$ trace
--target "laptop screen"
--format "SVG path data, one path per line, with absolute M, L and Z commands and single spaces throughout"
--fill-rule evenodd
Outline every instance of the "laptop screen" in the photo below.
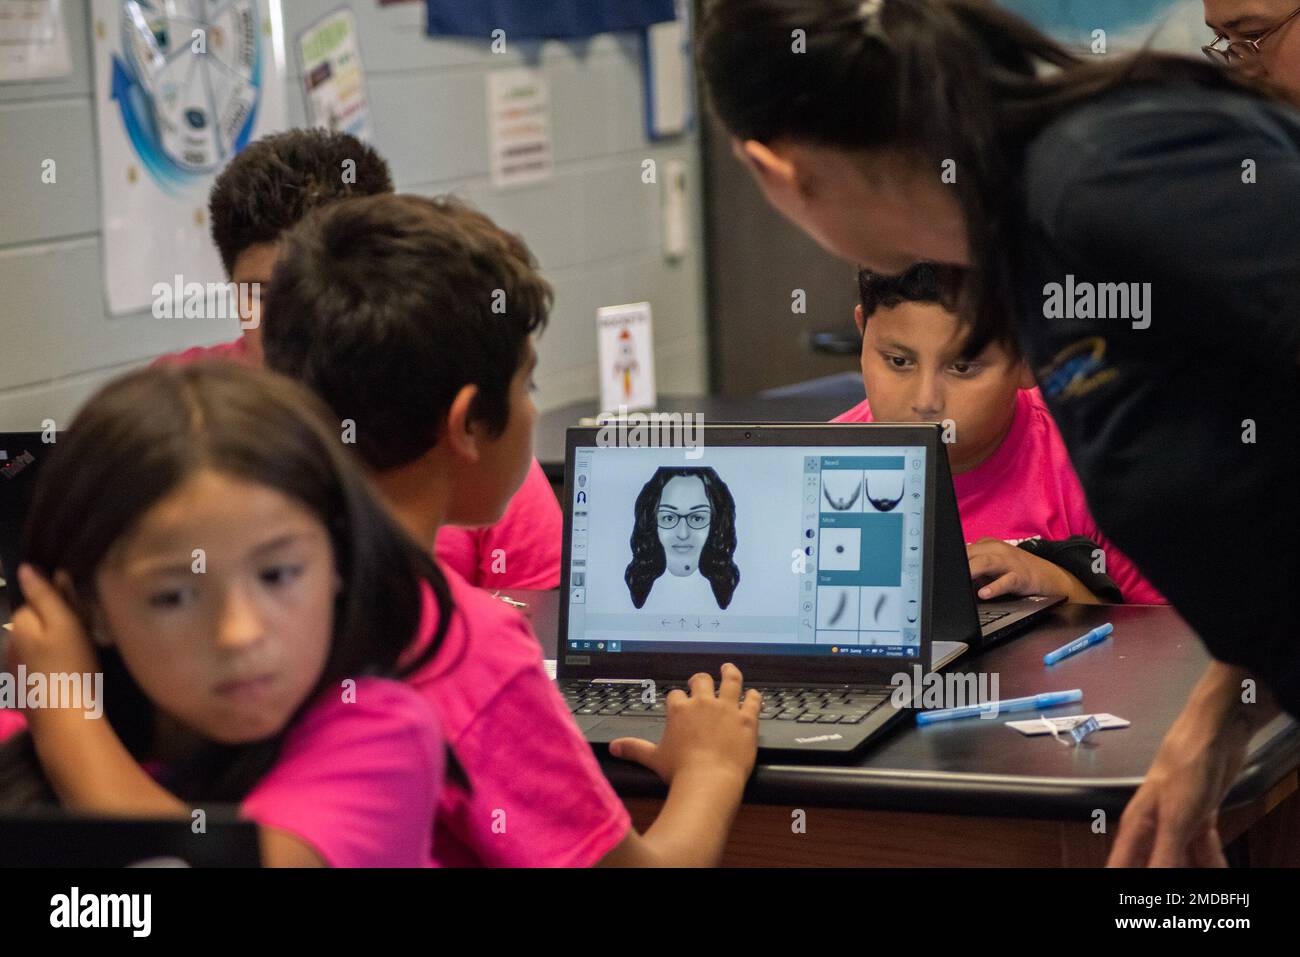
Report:
M 607 447 L 580 443 L 570 452 L 566 616 L 560 656 L 687 653 L 909 659 L 921 657 L 927 458 L 926 445 L 707 445 L 692 449 Z

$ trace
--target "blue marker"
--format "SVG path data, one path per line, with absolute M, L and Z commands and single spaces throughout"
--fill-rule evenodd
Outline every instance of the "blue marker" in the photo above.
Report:
M 1064 646 L 1045 655 L 1044 660 L 1045 665 L 1051 666 L 1063 659 L 1105 640 L 1113 631 L 1113 624 L 1108 622 L 1103 624 Z
M 990 714 L 1043 709 L 1065 704 L 1082 701 L 1083 694 L 1080 688 L 1068 691 L 1045 693 L 1019 698 L 992 702 L 964 707 L 923 712 L 916 716 L 918 725 Z

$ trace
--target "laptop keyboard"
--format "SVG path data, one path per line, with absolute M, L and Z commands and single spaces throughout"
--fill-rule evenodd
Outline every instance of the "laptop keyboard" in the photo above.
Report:
M 858 724 L 889 700 L 892 690 L 888 687 L 841 686 L 831 685 L 801 688 L 753 685 L 764 695 L 759 719 L 825 724 Z M 572 713 L 582 715 L 625 715 L 647 717 L 663 717 L 666 711 L 665 698 L 671 690 L 689 690 L 682 684 L 658 683 L 656 700 L 650 704 L 643 700 L 644 688 L 640 681 L 610 683 L 571 679 L 559 682 L 561 692 Z
M 980 627 L 986 626 L 1009 615 L 1010 611 L 1002 611 L 980 610 L 978 613 Z

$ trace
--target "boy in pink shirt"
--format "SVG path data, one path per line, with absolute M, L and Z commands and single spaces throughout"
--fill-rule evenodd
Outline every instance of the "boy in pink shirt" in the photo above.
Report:
M 437 814 L 434 845 L 438 862 L 444 866 L 547 866 L 586 867 L 597 863 L 626 838 L 631 825 L 627 811 L 606 782 L 593 753 L 544 670 L 539 642 L 520 612 L 469 584 L 454 571 L 444 566 L 456 611 L 438 659 L 410 679 L 435 705 L 444 734 L 466 770 L 471 787 L 445 787 Z M 412 652 L 420 651 L 433 633 L 438 619 L 431 592 L 425 590 L 424 617 Z
M 347 133 L 308 129 L 287 131 L 260 139 L 238 154 L 215 181 L 209 199 L 212 236 L 231 282 L 237 286 L 243 333 L 239 339 L 218 345 L 197 347 L 155 359 L 158 364 L 186 363 L 206 359 L 224 359 L 255 366 L 262 365 L 262 301 L 281 247 L 281 237 L 314 208 L 349 197 L 392 193 L 394 187 L 387 162 L 373 150 Z M 482 528 L 443 526 L 434 545 L 438 558 L 473 584 L 485 588 L 547 589 L 559 586 L 562 518 L 556 498 L 540 466 L 534 461 L 527 477 L 498 522 Z M 353 175 L 343 177 L 344 164 L 350 161 Z
M 963 356 L 964 337 L 955 314 L 945 306 L 944 271 L 923 262 L 895 278 L 861 270 L 855 320 L 862 337 L 861 368 L 868 399 L 836 418 L 835 422 L 943 422 L 972 579 L 985 581 L 977 595 L 984 600 L 1015 594 L 1061 594 L 1076 602 L 1165 603 L 1163 598 L 1097 529 L 1063 442 L 1026 365 L 1003 344 L 992 343 L 977 357 Z
M 263 331 L 267 367 L 307 382 L 342 420 L 355 424 L 355 449 L 395 515 L 416 542 L 431 545 L 445 521 L 474 526 L 493 524 L 532 466 L 532 435 L 536 414 L 529 392 L 536 356 L 531 337 L 547 320 L 552 294 L 523 242 L 462 203 L 411 196 L 380 196 L 342 201 L 312 214 L 288 236 L 266 300 L 275 317 Z M 758 692 L 741 695 L 741 674 L 733 665 L 724 665 L 719 691 L 708 674 L 691 678 L 692 695 L 669 693 L 664 737 L 658 746 L 632 738 L 612 743 L 611 753 L 649 766 L 671 785 L 663 811 L 643 835 L 635 830 L 544 668 L 539 644 L 523 617 L 447 569 L 456 609 L 439 657 L 410 678 L 428 697 L 469 784 L 444 788 L 437 816 L 435 853 L 440 863 L 462 865 L 560 866 L 709 865 L 718 860 L 756 754 Z M 437 620 L 431 608 L 410 653 L 417 653 Z

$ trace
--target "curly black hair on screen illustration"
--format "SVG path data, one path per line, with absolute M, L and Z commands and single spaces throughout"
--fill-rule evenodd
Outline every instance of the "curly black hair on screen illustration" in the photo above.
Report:
M 634 504 L 635 523 L 630 542 L 632 557 L 624 576 L 635 608 L 643 607 L 655 582 L 666 571 L 681 579 L 698 571 L 708 580 L 719 608 L 727 609 L 741 576 L 733 557 L 736 546 L 735 502 L 728 488 L 711 467 L 660 467 L 643 487 Z

